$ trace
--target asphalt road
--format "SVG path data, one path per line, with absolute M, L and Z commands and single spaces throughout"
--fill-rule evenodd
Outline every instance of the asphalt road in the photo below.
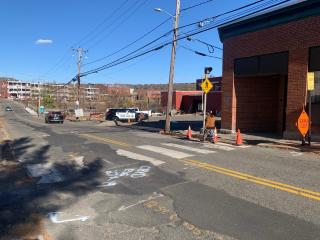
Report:
M 284 239 L 320 239 L 320 159 L 317 155 L 256 147 L 240 147 L 223 144 L 200 143 L 122 127 L 102 127 L 92 123 L 85 123 L 45 124 L 43 119 L 31 116 L 18 104 L 10 101 L 2 101 L 0 105 L 0 117 L 2 124 L 7 129 L 12 141 L 2 145 L 0 176 L 0 238 L 11 239 L 18 234 L 42 234 L 45 239 L 152 239 L 241 239 L 245 240 Z M 12 106 L 14 112 L 4 112 L 6 105 Z

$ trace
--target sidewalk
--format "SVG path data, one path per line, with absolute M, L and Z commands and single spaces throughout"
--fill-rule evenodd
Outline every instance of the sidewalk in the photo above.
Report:
M 311 146 L 306 145 L 302 146 L 300 140 L 289 140 L 283 139 L 279 137 L 273 136 L 263 136 L 251 134 L 245 134 L 241 133 L 242 140 L 244 145 L 252 145 L 260 147 L 271 148 L 275 148 L 294 151 L 303 152 L 309 152 L 317 154 L 320 154 L 320 142 L 311 142 Z M 226 134 L 218 133 L 219 142 L 225 143 L 233 145 L 236 145 L 236 134 Z M 186 137 L 186 130 L 184 131 L 175 131 L 172 135 L 178 136 L 182 136 Z M 200 132 L 196 131 L 192 131 L 192 137 L 196 139 L 200 139 Z

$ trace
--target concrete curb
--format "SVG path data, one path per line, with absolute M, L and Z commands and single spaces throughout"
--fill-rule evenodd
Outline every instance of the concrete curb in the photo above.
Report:
M 252 144 L 248 144 L 244 139 L 244 144 L 242 145 L 255 146 L 265 148 L 278 149 L 285 150 L 289 150 L 293 151 L 309 153 L 320 154 L 320 150 L 297 147 L 285 145 L 286 144 L 270 144 L 266 143 Z M 172 132 L 168 134 L 164 133 L 164 131 L 162 130 L 158 133 L 165 135 L 173 136 L 174 137 L 178 137 L 187 139 L 186 134 L 185 134 L 180 131 L 176 132 Z M 231 139 L 222 139 L 220 137 L 218 142 L 224 143 L 232 145 L 237 146 L 235 143 L 235 139 L 233 142 Z M 198 134 L 192 134 L 193 139 L 188 141 L 200 141 L 200 139 L 201 135 L 197 133 Z

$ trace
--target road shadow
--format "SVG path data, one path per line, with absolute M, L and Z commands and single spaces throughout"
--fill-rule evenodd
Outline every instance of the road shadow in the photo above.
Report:
M 42 184 L 42 176 L 37 177 L 31 176 L 27 170 L 27 165 L 44 165 L 48 163 L 48 153 L 50 146 L 46 145 L 36 149 L 30 154 L 35 161 L 21 162 L 16 161 L 26 154 L 27 150 L 32 146 L 30 138 L 19 138 L 1 145 L 2 151 L 0 165 L 0 240 L 11 239 L 36 239 L 34 236 L 42 235 L 45 240 L 51 239 L 45 231 L 43 227 L 43 219 L 50 212 L 56 212 L 60 209 L 77 201 L 77 198 L 95 190 L 101 173 L 102 163 L 101 159 L 97 158 L 87 163 L 84 167 L 80 167 L 72 162 L 61 162 L 51 163 L 49 169 L 47 170 L 49 175 L 54 173 L 53 169 L 56 169 L 68 177 L 62 181 L 54 181 Z M 59 201 L 59 194 L 66 194 L 71 197 L 67 200 Z M 48 179 L 54 179 L 49 177 Z

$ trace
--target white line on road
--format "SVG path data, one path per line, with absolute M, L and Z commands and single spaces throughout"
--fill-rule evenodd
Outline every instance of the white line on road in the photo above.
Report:
M 248 148 L 252 146 L 246 145 L 234 145 L 226 143 L 219 142 L 215 144 L 231 147 L 234 148 L 234 147 L 239 148 Z
M 147 198 L 148 199 L 141 200 L 131 205 L 126 206 L 122 206 L 117 210 L 119 211 L 123 211 L 138 205 L 151 200 L 161 197 L 165 196 L 164 195 L 160 193 L 154 193 L 154 195 Z
M 207 143 L 203 143 L 203 147 L 204 146 L 208 148 L 217 149 L 226 151 L 230 151 L 235 150 L 235 148 L 223 145 L 213 144 Z
M 198 153 L 203 154 L 209 154 L 216 153 L 216 151 L 214 151 L 198 148 L 194 148 L 189 146 L 176 144 L 172 143 L 163 143 L 161 144 L 167 146 L 181 149 L 189 151 Z
M 132 159 L 142 161 L 146 161 L 151 163 L 155 166 L 157 166 L 166 163 L 160 160 L 154 159 L 154 158 L 143 155 L 128 151 L 122 149 L 118 149 L 116 152 L 118 155 L 126 157 Z
M 77 217 L 77 218 L 61 220 L 58 220 L 58 216 L 59 212 L 50 212 L 48 215 L 50 219 L 53 223 L 60 223 L 76 221 L 85 221 L 89 219 L 89 216 L 80 216 L 76 215 Z
M 157 153 L 167 156 L 172 158 L 179 159 L 185 158 L 193 156 L 194 155 L 186 154 L 186 153 L 173 150 L 172 150 L 165 148 L 149 145 L 141 145 L 136 147 L 142 149 Z
M 292 151 L 289 153 L 293 155 L 292 156 L 296 157 L 302 155 L 302 153 L 300 152 Z

